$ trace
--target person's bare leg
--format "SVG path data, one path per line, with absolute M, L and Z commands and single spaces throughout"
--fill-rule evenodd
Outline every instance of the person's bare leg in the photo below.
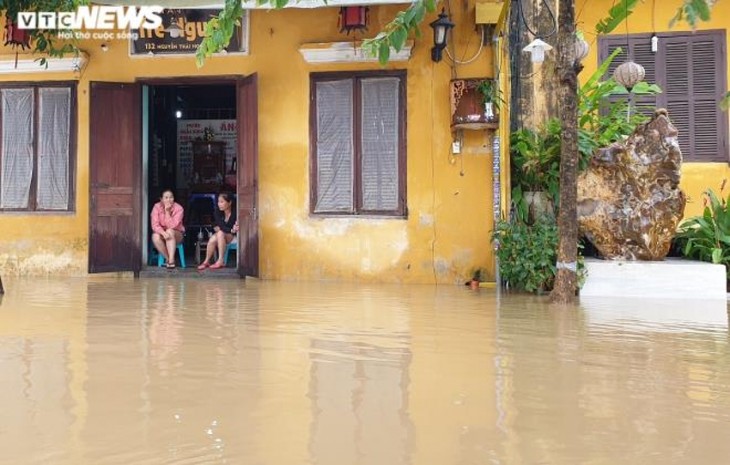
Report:
M 223 266 L 224 255 L 227 243 L 226 242 L 226 234 L 222 231 L 218 231 L 215 236 L 217 240 L 218 259 L 216 263 Z
M 152 238 L 153 244 L 160 255 L 164 258 L 167 263 L 168 260 L 168 254 L 165 242 L 161 235 L 157 233 L 153 233 Z
M 216 235 L 212 235 L 209 240 L 206 249 L 206 257 L 204 263 L 210 263 L 216 250 L 217 246 L 217 240 Z
M 169 234 L 169 238 L 165 240 L 168 257 L 167 263 L 171 265 L 175 263 L 175 252 L 177 244 L 175 233 L 175 231 L 171 229 L 168 229 L 167 232 Z

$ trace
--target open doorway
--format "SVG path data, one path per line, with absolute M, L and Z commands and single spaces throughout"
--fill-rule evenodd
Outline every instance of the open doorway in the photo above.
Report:
M 238 189 L 237 183 L 239 136 L 237 124 L 237 91 L 235 83 L 225 84 L 172 84 L 148 85 L 143 95 L 146 110 L 145 167 L 146 177 L 143 227 L 146 231 L 146 264 L 155 268 L 158 264 L 158 255 L 150 241 L 151 229 L 149 214 L 164 189 L 172 189 L 176 200 L 184 209 L 184 223 L 186 231 L 181 249 L 185 259 L 177 258 L 178 265 L 185 264 L 186 270 L 193 270 L 205 257 L 207 241 L 212 231 L 213 215 L 217 205 L 217 193 L 225 192 L 235 195 Z M 226 266 L 235 271 L 237 263 L 237 248 L 231 247 Z

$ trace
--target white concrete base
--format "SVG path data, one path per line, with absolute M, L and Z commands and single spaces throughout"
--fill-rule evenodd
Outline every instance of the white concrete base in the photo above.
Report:
M 588 274 L 584 285 L 580 292 L 580 297 L 627 297 L 699 299 L 727 299 L 725 266 L 681 259 L 669 259 L 659 262 L 633 261 L 612 261 L 587 258 L 586 265 Z

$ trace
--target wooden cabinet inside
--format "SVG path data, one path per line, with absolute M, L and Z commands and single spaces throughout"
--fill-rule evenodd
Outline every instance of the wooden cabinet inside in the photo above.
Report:
M 192 141 L 193 161 L 193 167 L 191 187 L 193 192 L 218 192 L 223 184 L 226 173 L 225 168 L 225 142 L 221 141 Z

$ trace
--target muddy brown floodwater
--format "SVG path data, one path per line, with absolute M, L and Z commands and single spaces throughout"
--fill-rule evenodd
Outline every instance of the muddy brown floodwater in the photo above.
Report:
M 319 465 L 606 464 L 730 464 L 730 342 L 726 302 L 599 300 L 564 309 L 551 308 L 544 299 L 450 286 L 407 286 L 241 281 L 4 278 L 7 293 L 0 304 L 0 464 L 206 464 Z

